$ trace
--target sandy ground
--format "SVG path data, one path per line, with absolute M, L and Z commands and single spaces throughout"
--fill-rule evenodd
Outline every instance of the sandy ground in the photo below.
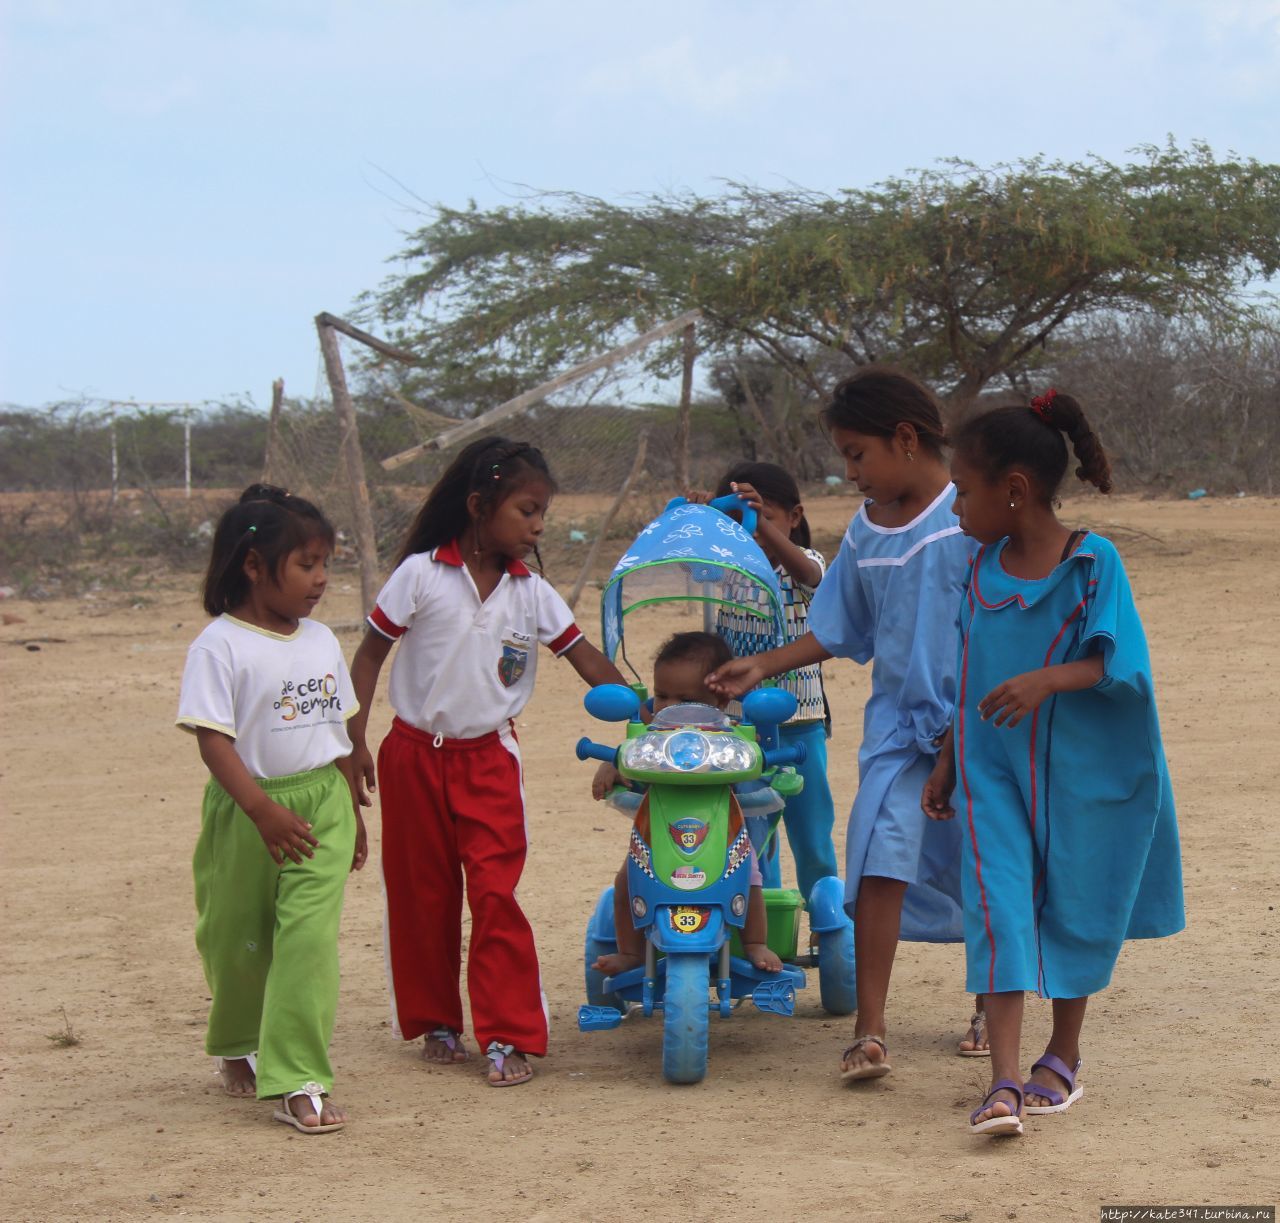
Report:
M 714 1218 L 1095 1219 L 1102 1203 L 1269 1203 L 1277 1201 L 1276 937 L 1275 712 L 1280 697 L 1276 551 L 1280 501 L 1072 502 L 1065 516 L 1113 534 L 1127 560 L 1149 632 L 1184 844 L 1189 929 L 1177 938 L 1126 948 L 1113 987 L 1092 1006 L 1085 1047 L 1087 1096 L 1068 1116 L 1030 1120 L 1022 1142 L 974 1141 L 962 1124 L 985 1087 L 986 1063 L 952 1056 L 967 1013 L 959 948 L 902 947 L 891 1002 L 894 1075 L 875 1083 L 843 1088 L 834 1072 L 852 1024 L 823 1015 L 814 981 L 790 1021 L 741 1010 L 728 1022 L 713 1020 L 709 1079 L 697 1088 L 672 1088 L 661 1081 L 659 1023 L 631 1020 L 614 1033 L 578 1034 L 582 933 L 591 904 L 623 853 L 625 823 L 592 803 L 571 743 L 590 726 L 572 670 L 544 659 L 537 694 L 521 722 L 533 843 L 522 894 L 538 935 L 553 1019 L 551 1052 L 531 1086 L 500 1092 L 485 1087 L 479 1068 L 429 1069 L 388 1033 L 380 937 L 381 899 L 376 867 L 351 880 L 342 930 L 343 990 L 334 1050 L 340 1097 L 354 1117 L 343 1135 L 308 1139 L 270 1121 L 270 1106 L 223 1097 L 200 1044 L 207 997 L 192 939 L 191 858 L 204 775 L 193 743 L 171 727 L 185 647 L 204 622 L 191 589 L 174 585 L 133 606 L 120 597 L 0 605 L 15 622 L 0 630 L 3 689 L 3 998 L 0 1003 L 4 1217 L 17 1219 L 189 1217 L 239 1219 L 439 1218 L 484 1219 Z M 835 719 L 832 784 L 842 808 L 851 799 L 866 673 L 849 663 L 828 668 Z M 321 612 L 354 650 L 358 610 L 353 576 L 338 574 Z M 812 506 L 821 546 L 833 546 L 855 501 L 835 497 Z M 1047 1033 L 1047 1005 L 1031 1003 L 1025 1047 L 1029 1062 Z M 59 1046 L 65 1013 L 79 1043 Z M 372 719 L 379 735 L 389 719 L 384 702 Z

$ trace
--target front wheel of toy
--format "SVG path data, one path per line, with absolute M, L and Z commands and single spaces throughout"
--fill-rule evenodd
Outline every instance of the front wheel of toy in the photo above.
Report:
M 701 1081 L 706 1074 L 708 1029 L 708 960 L 705 954 L 669 953 L 666 958 L 666 976 L 664 992 L 663 1065 L 664 1078 L 673 1083 L 693 1083 Z
M 818 961 L 821 1004 L 824 1010 L 833 1015 L 848 1015 L 856 1010 L 856 977 L 853 929 L 849 924 L 836 929 L 820 932 L 818 936 Z

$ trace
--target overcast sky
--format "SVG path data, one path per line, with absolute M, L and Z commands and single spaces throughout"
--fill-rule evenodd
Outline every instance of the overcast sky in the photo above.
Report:
M 529 186 L 615 196 L 670 188 L 714 189 L 723 178 L 825 189 L 864 185 L 953 154 L 984 163 L 1035 155 L 1123 159 L 1137 144 L 1206 139 L 1215 149 L 1280 162 L 1280 0 L 966 0 L 788 0 L 650 0 L 644 4 L 399 0 L 0 0 L 0 402 L 34 405 L 75 396 L 197 401 L 247 394 L 263 405 L 277 376 L 298 396 L 317 391 L 318 357 L 312 318 L 321 309 L 341 314 L 385 276 L 405 230 L 421 222 L 412 200 L 492 205 Z

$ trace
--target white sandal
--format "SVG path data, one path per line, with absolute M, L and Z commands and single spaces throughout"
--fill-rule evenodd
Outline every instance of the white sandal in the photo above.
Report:
M 288 1124 L 304 1134 L 311 1135 L 335 1132 L 344 1128 L 346 1122 L 342 1121 L 313 1125 L 307 1125 L 289 1109 L 289 1100 L 304 1095 L 310 1099 L 317 1119 L 323 1116 L 323 1101 L 328 1094 L 320 1084 L 314 1081 L 308 1081 L 298 1090 L 284 1094 L 281 1098 L 282 1107 L 275 1110 L 273 1116 L 275 1120 Z
M 224 1093 L 234 1099 L 256 1099 L 256 1094 L 256 1051 L 237 1058 L 214 1057 L 217 1072 L 220 1076 Z M 251 1072 L 253 1076 L 252 1090 L 246 1093 L 231 1091 L 226 1069 L 226 1062 L 242 1060 L 248 1063 Z

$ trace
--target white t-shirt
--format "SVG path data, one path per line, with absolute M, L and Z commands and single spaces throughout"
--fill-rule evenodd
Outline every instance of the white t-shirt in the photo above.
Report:
M 550 583 L 518 561 L 511 561 L 487 600 L 483 601 L 455 543 L 406 558 L 388 579 L 368 620 L 371 626 L 390 641 L 401 641 L 390 673 L 389 698 L 397 716 L 417 729 L 451 738 L 474 738 L 490 733 L 518 715 L 532 694 L 539 641 L 559 657 L 583 639 L 569 608 Z
M 295 633 L 287 636 L 264 630 L 224 614 L 210 623 L 189 647 L 179 701 L 178 726 L 193 733 L 200 726 L 220 731 L 235 739 L 235 750 L 254 778 L 278 778 L 319 768 L 352 752 L 345 721 L 359 710 L 340 645 L 329 627 L 309 619 L 301 620 Z

